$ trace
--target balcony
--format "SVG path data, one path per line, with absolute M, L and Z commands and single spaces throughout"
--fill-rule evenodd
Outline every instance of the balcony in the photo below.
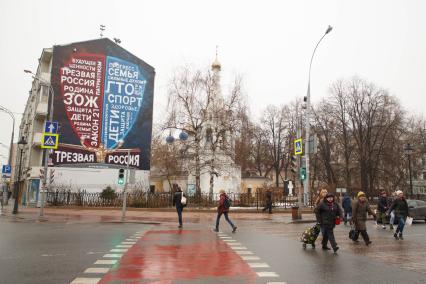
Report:
M 48 106 L 47 102 L 39 102 L 36 109 L 35 116 L 38 117 L 45 117 L 47 114 L 48 110 Z
M 33 138 L 32 145 L 35 146 L 40 146 L 42 139 L 42 133 L 40 132 L 35 132 Z

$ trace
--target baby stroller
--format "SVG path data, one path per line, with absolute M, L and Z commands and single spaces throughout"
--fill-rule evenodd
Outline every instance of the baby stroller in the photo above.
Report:
M 306 229 L 302 234 L 300 241 L 303 242 L 303 248 L 307 248 L 307 244 L 309 244 L 313 247 L 311 248 L 315 248 L 315 242 L 320 232 L 320 224 L 317 224 L 312 227 Z

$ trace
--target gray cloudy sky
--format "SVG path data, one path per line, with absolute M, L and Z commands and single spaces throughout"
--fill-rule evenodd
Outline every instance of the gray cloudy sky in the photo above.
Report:
M 314 46 L 329 24 L 335 29 L 326 37 L 317 51 L 312 70 L 312 97 L 314 101 L 327 95 L 329 85 L 337 79 L 357 75 L 375 83 L 399 98 L 402 104 L 409 112 L 425 114 L 426 34 L 426 1 L 372 1 L 316 1 L 236 1 L 224 0 L 138 1 L 76 0 L 72 1 L 50 0 L 1 0 L 0 5 L 0 25 L 1 35 L 0 56 L 1 104 L 17 113 L 23 112 L 32 79 L 22 69 L 31 69 L 35 71 L 42 48 L 58 44 L 89 40 L 99 37 L 99 24 L 107 25 L 105 36 L 122 39 L 122 46 L 156 68 L 155 117 L 160 117 L 164 109 L 167 93 L 167 84 L 176 68 L 182 65 L 193 64 L 198 67 L 206 67 L 214 60 L 215 46 L 219 45 L 219 59 L 222 64 L 224 89 L 236 73 L 244 77 L 244 86 L 253 114 L 259 116 L 263 108 L 269 104 L 282 104 L 306 93 L 309 60 Z M 0 113 L 1 124 L 0 143 L 9 144 L 11 128 L 7 114 Z M 7 150 L 0 146 L 0 154 L 7 156 Z

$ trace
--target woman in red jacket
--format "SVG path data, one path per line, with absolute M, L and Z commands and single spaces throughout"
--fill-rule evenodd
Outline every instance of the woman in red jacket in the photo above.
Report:
M 217 211 L 218 211 L 217 215 L 216 224 L 214 231 L 218 232 L 219 230 L 219 224 L 222 213 L 225 217 L 225 220 L 231 225 L 233 234 L 235 232 L 237 228 L 228 217 L 229 208 L 230 208 L 231 201 L 223 189 L 221 190 L 220 191 L 220 196 L 219 205 Z

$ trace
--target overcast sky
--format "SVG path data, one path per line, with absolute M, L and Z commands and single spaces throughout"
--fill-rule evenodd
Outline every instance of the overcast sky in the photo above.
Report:
M 209 66 L 215 57 L 215 46 L 219 45 L 219 60 L 222 65 L 224 90 L 236 74 L 243 75 L 244 87 L 253 114 L 257 117 L 268 104 L 281 104 L 291 101 L 297 96 L 305 95 L 307 87 L 309 60 L 315 45 L 330 23 L 334 29 L 324 40 L 317 51 L 312 69 L 311 94 L 314 102 L 327 95 L 330 84 L 337 79 L 358 76 L 373 82 L 396 96 L 407 111 L 424 115 L 426 102 L 426 16 L 426 1 L 359 1 L 282 1 L 238 1 L 224 0 L 204 1 L 200 0 L 186 1 L 135 1 L 80 0 L 68 1 L 55 0 L 49 1 L 0 0 L 0 27 L 1 33 L 0 56 L 1 104 L 17 113 L 23 112 L 32 80 L 22 69 L 35 70 L 43 47 L 99 38 L 99 24 L 106 25 L 105 36 L 121 38 L 123 47 L 151 65 L 156 69 L 154 117 L 159 118 L 164 111 L 167 93 L 167 84 L 178 66 L 190 64 L 203 68 Z M 9 144 L 11 131 L 10 120 L 6 114 L 0 113 L 1 124 L 0 143 Z M 0 147 L 0 154 L 7 156 L 7 149 Z

